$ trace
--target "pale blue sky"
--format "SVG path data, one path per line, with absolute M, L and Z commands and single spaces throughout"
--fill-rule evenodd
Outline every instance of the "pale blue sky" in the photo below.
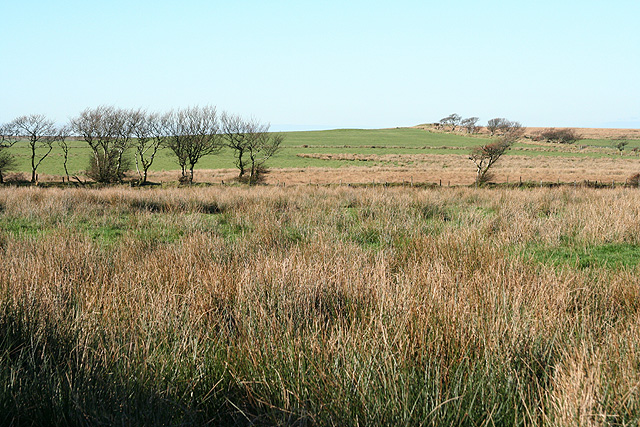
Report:
M 7 0 L 0 3 L 0 123 L 23 114 L 42 113 L 62 123 L 85 108 L 105 104 L 162 111 L 177 107 L 208 104 L 270 123 L 274 129 L 309 129 L 351 127 L 373 128 L 406 126 L 435 121 L 453 112 L 466 116 L 479 116 L 482 122 L 494 117 L 504 117 L 534 126 L 640 127 L 640 0 L 440 1 L 288 1 L 105 0 L 61 1 Z

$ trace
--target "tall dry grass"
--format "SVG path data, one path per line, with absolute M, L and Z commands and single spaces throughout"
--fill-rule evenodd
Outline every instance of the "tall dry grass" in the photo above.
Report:
M 534 255 L 542 248 L 589 248 L 612 244 L 640 245 L 640 192 L 628 190 L 543 189 L 519 190 L 299 188 L 210 188 L 69 190 L 28 188 L 0 189 L 0 377 L 0 423 L 98 424 L 431 425 L 633 425 L 639 419 L 640 341 L 638 267 L 632 266 L 552 264 Z

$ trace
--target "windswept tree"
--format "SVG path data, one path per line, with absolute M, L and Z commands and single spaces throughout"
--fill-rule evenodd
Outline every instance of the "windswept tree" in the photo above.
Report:
M 460 123 L 461 127 L 465 128 L 467 132 L 467 133 L 472 134 L 476 132 L 478 127 L 477 124 L 480 118 L 476 117 L 470 117 L 468 118 L 462 119 Z
M 472 151 L 469 158 L 476 165 L 476 186 L 484 184 L 491 178 L 490 169 L 501 157 L 518 139 L 522 133 L 522 127 L 520 123 L 506 121 L 512 125 L 506 129 L 504 134 L 495 141 L 484 145 L 475 147 Z
M 148 113 L 143 110 L 131 111 L 132 131 L 135 138 L 132 143 L 135 153 L 135 162 L 136 168 L 139 178 L 139 185 L 147 184 L 148 172 L 153 162 L 158 151 L 163 145 L 166 139 L 166 126 L 170 116 L 169 114 Z
M 495 133 L 496 133 L 496 131 L 502 127 L 508 120 L 504 118 L 493 118 L 488 121 L 486 126 L 492 137 Z
M 92 158 L 87 173 L 90 178 L 102 183 L 121 182 L 125 173 L 129 168 L 129 161 L 124 155 L 130 144 L 135 123 L 131 116 L 131 112 L 109 106 L 100 106 L 92 109 L 86 109 L 77 117 L 71 120 L 70 126 L 74 133 L 80 136 L 90 147 L 92 151 Z
M 492 136 L 497 135 L 495 134 L 503 135 L 520 136 L 524 131 L 523 127 L 519 122 L 515 121 L 511 121 L 505 118 L 495 118 L 488 121 L 487 126 L 486 126 Z
M 451 131 L 455 131 L 458 125 L 459 126 L 460 124 L 462 119 L 460 115 L 454 113 L 442 119 L 439 122 L 442 127 L 449 126 L 451 127 Z
M 512 144 L 507 138 L 500 138 L 499 140 L 480 146 L 476 147 L 473 149 L 469 158 L 476 166 L 476 186 L 481 185 L 488 181 L 490 178 L 489 170 L 510 147 Z
M 4 182 L 4 174 L 15 166 L 15 160 L 11 154 L 9 153 L 7 149 L 14 145 L 18 140 L 18 138 L 8 124 L 0 125 L 0 184 Z
M 193 183 L 194 168 L 203 156 L 219 152 L 222 147 L 222 141 L 219 133 L 220 129 L 216 108 L 212 106 L 192 107 L 175 111 L 170 114 L 167 119 L 167 145 L 174 153 L 181 168 L 181 182 Z
M 60 140 L 60 129 L 56 127 L 53 121 L 48 119 L 43 115 L 34 114 L 18 117 L 9 124 L 17 136 L 26 138 L 30 148 L 31 166 L 31 183 L 37 182 L 37 169 L 45 158 L 50 154 L 53 149 L 55 141 Z
M 502 123 L 499 129 L 502 136 L 503 136 L 510 140 L 514 141 L 518 139 L 519 137 L 523 135 L 525 129 L 520 122 L 507 120 Z

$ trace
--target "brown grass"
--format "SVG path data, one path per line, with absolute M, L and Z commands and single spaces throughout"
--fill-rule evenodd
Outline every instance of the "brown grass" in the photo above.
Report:
M 448 185 L 472 185 L 476 179 L 473 165 L 468 159 L 468 155 L 438 155 L 421 154 L 417 155 L 358 155 L 371 161 L 395 162 L 401 166 L 358 166 L 335 168 L 270 169 L 263 182 L 268 185 L 351 184 L 390 183 L 424 183 Z M 493 168 L 494 176 L 493 182 L 499 183 L 525 181 L 553 183 L 580 183 L 586 180 L 622 184 L 632 175 L 640 170 L 640 161 L 628 158 L 546 157 L 534 157 L 511 155 L 500 160 Z M 199 182 L 222 183 L 233 183 L 237 173 L 233 170 L 203 170 L 198 172 Z M 158 182 L 175 180 L 175 173 L 150 173 L 150 180 Z M 356 155 L 340 155 L 345 158 L 350 158 Z
M 367 155 L 337 154 L 331 158 L 352 161 L 359 164 L 363 163 L 378 164 L 374 166 L 348 166 L 337 168 L 321 168 L 313 167 L 305 168 L 271 169 L 264 177 L 263 183 L 269 185 L 318 185 L 388 183 L 441 184 L 445 186 L 472 185 L 475 181 L 475 172 L 467 154 L 452 155 L 428 154 Z M 640 160 L 614 156 L 605 158 L 538 156 L 534 157 L 514 155 L 503 157 L 492 169 L 494 176 L 491 182 L 502 183 L 528 182 L 563 183 L 581 183 L 587 180 L 592 182 L 624 184 L 628 178 L 640 171 Z M 196 181 L 213 184 L 234 184 L 237 180 L 237 169 L 206 170 L 198 170 Z M 149 181 L 157 183 L 176 183 L 179 171 L 149 172 Z M 41 174 L 40 183 L 62 182 L 60 176 Z M 385 167 L 385 163 L 393 164 Z
M 532 257 L 533 249 L 566 246 L 592 248 L 610 244 L 640 245 L 640 192 L 633 190 L 546 189 L 506 190 L 316 187 L 281 188 L 68 189 L 0 188 L 0 318 L 1 410 L 2 423 L 218 424 L 409 425 L 562 425 L 633 424 L 640 415 L 638 384 L 640 377 L 640 295 L 637 267 L 592 266 L 582 269 L 571 263 L 559 267 Z

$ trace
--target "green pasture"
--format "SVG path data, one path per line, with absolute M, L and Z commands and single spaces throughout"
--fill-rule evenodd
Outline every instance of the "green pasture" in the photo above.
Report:
M 490 142 L 490 138 L 443 133 L 434 133 L 420 129 L 408 128 L 367 130 L 357 129 L 343 129 L 324 131 L 286 132 L 282 148 L 278 154 L 269 161 L 268 166 L 276 168 L 335 167 L 353 165 L 374 165 L 383 163 L 382 159 L 368 160 L 322 159 L 303 156 L 308 155 L 336 155 L 345 154 L 382 156 L 392 154 L 410 155 L 415 154 L 467 154 L 472 147 Z M 578 157 L 600 157 L 619 156 L 619 152 L 613 147 L 610 140 L 582 140 L 573 146 L 549 150 L 550 145 L 531 144 L 525 141 L 515 144 L 508 154 L 512 155 Z M 71 141 L 68 162 L 68 169 L 71 174 L 77 174 L 85 170 L 90 158 L 90 150 L 84 141 Z M 220 153 L 204 157 L 197 165 L 197 169 L 235 168 L 232 150 L 224 149 Z M 62 151 L 56 146 L 50 155 L 42 163 L 38 169 L 38 173 L 58 175 L 64 175 Z M 9 149 L 16 159 L 15 172 L 30 172 L 30 151 L 26 141 L 20 141 Z M 171 151 L 165 148 L 159 151 L 152 167 L 152 171 L 175 170 L 179 168 Z M 630 150 L 640 146 L 640 140 L 632 140 L 623 153 L 623 157 L 638 157 Z M 39 156 L 44 151 L 41 147 L 37 152 Z M 578 147 L 589 148 L 583 151 Z

